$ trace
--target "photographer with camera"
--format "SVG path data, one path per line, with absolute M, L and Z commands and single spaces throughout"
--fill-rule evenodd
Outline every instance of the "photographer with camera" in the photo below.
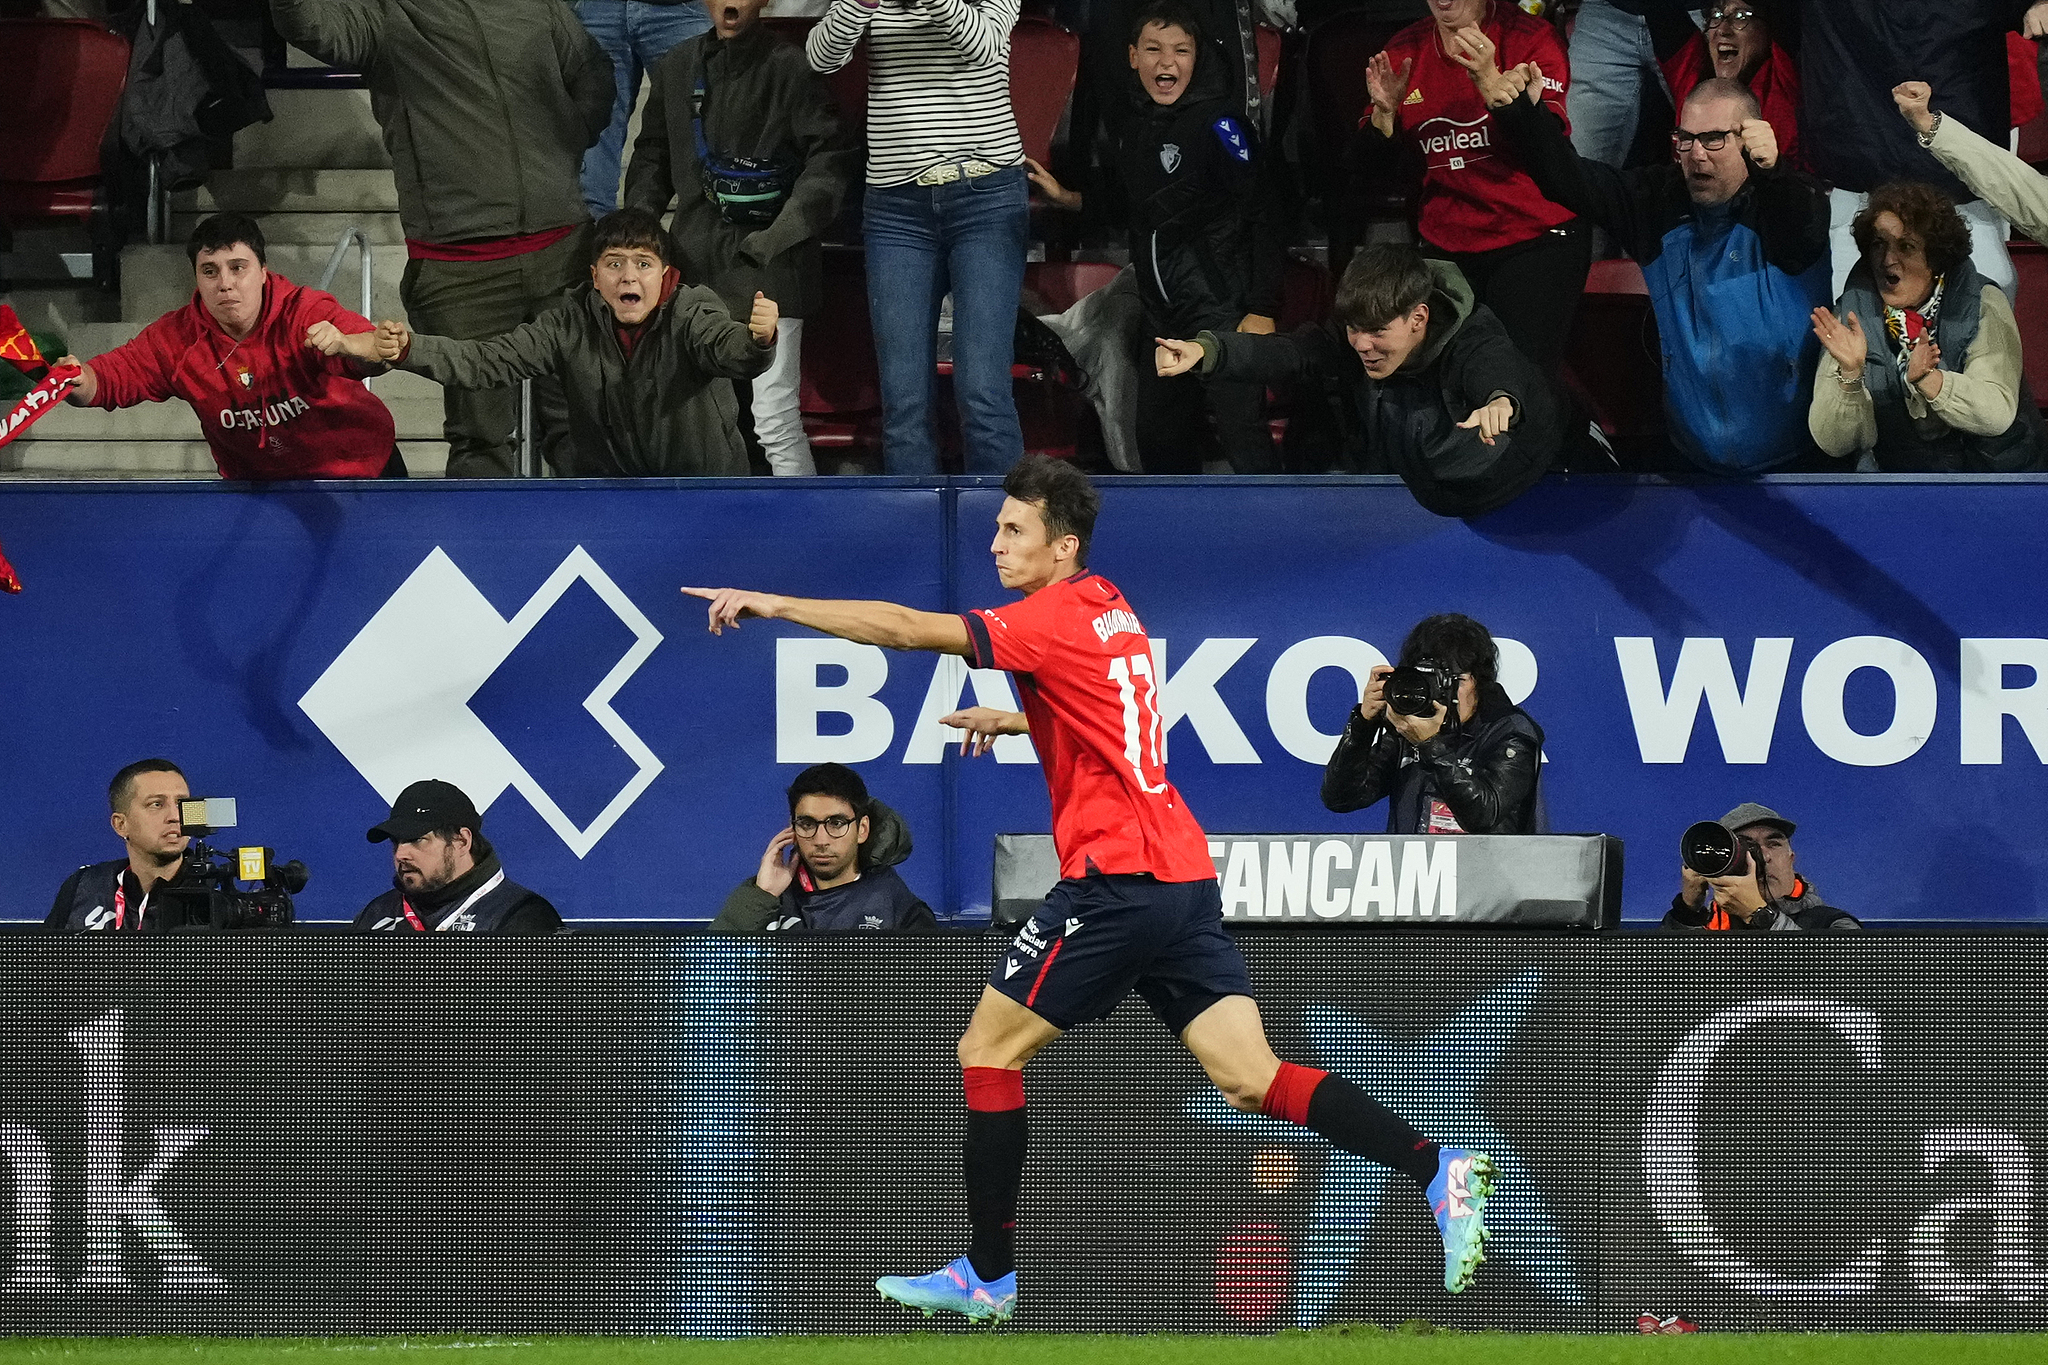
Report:
M 408 785 L 394 803 L 388 819 L 366 832 L 371 843 L 389 840 L 393 846 L 393 889 L 375 897 L 355 919 L 354 929 L 364 932 L 456 932 L 507 935 L 549 935 L 561 932 L 563 920 L 549 901 L 507 878 L 495 850 L 481 833 L 481 817 L 462 790 L 445 781 L 425 780 Z
M 1376 666 L 1328 763 L 1321 800 L 1330 811 L 1352 812 L 1389 797 L 1388 834 L 1518 834 L 1538 832 L 1542 822 L 1539 783 L 1543 731 L 1498 685 L 1498 648 L 1485 625 L 1458 613 L 1426 617 L 1412 629 L 1402 647 L 1399 667 Z
M 1686 829 L 1681 841 L 1681 887 L 1661 925 L 1666 931 L 1695 932 L 1841 931 L 1862 929 L 1860 921 L 1826 902 L 1794 868 L 1795 854 L 1790 842 L 1797 825 L 1768 808 L 1750 801 L 1731 810 L 1717 822 L 1699 822 Z
M 179 767 L 167 759 L 151 758 L 131 763 L 116 773 L 108 789 L 112 829 L 126 842 L 127 856 L 79 868 L 62 885 L 44 924 L 53 931 L 70 933 L 112 931 L 133 932 L 158 929 L 162 916 L 150 917 L 151 899 L 160 886 L 178 876 L 189 841 L 181 828 L 180 803 L 189 798 L 188 785 Z

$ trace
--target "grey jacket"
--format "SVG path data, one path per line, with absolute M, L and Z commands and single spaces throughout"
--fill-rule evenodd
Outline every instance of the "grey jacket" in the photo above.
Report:
M 745 323 L 734 320 L 711 290 L 679 287 L 643 325 L 629 359 L 621 344 L 613 313 L 590 283 L 572 289 L 564 306 L 544 311 L 533 321 L 494 338 L 469 342 L 417 334 L 399 366 L 455 388 L 492 389 L 549 373 L 560 379 L 568 402 L 572 468 L 557 471 L 571 477 L 706 476 L 745 477 L 749 471 L 731 378 L 750 378 L 767 368 L 774 347 L 756 345 Z
M 609 124 L 615 93 L 612 64 L 563 0 L 270 0 L 274 21 L 282 36 L 321 60 L 364 73 L 392 161 L 404 233 L 411 239 L 439 244 L 518 235 L 584 222 L 588 216 L 577 180 L 582 156 Z
M 652 68 L 650 96 L 626 176 L 624 202 L 660 214 L 676 201 L 672 229 L 685 279 L 713 288 L 737 316 L 745 313 L 757 289 L 776 302 L 784 316 L 801 319 L 817 311 L 822 293 L 821 237 L 863 167 L 860 144 L 841 121 L 823 80 L 811 71 L 801 48 L 781 42 L 759 23 L 728 41 L 711 32 L 677 45 Z M 702 190 L 693 119 L 693 96 L 701 72 L 706 84 L 705 139 L 716 155 L 746 157 L 800 170 L 775 222 L 757 230 L 728 224 Z

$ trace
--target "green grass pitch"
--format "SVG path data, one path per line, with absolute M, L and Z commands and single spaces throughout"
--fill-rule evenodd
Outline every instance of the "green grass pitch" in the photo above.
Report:
M 739 1340 L 562 1337 L 198 1338 L 0 1338 L 0 1365 L 18 1362 L 77 1362 L 81 1365 L 329 1365 L 794 1365 L 1380 1365 L 1773 1365 L 1868 1365 L 1872 1362 L 2007 1365 L 2048 1359 L 2048 1334 L 1710 1334 L 1681 1337 L 1590 1336 L 1398 1331 L 1340 1327 L 1265 1337 L 1177 1336 L 1062 1336 L 950 1331 L 905 1336 L 760 1338 Z

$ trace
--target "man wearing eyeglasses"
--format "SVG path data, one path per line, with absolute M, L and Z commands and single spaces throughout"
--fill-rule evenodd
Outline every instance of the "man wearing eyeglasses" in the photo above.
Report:
M 895 811 L 870 798 L 860 775 L 842 764 L 824 763 L 804 770 L 789 787 L 790 823 L 770 840 L 755 876 L 733 890 L 711 928 L 724 933 L 794 932 L 799 933 L 884 932 L 930 929 L 936 924 L 931 910 L 911 892 L 894 868 L 913 851 L 909 831 Z
M 1763 118 L 1754 92 L 1735 80 L 1717 77 L 1697 84 L 1680 111 L 1671 164 L 1620 171 L 1577 154 L 1555 117 L 1523 95 L 1541 76 L 1530 68 L 1501 73 L 1482 34 L 1461 31 L 1457 58 L 1471 73 L 1504 137 L 1544 195 L 1603 226 L 1643 267 L 1664 357 L 1665 405 L 1671 441 L 1686 465 L 1724 476 L 1757 474 L 1820 458 L 1807 429 L 1813 369 L 1818 358 L 1809 320 L 1829 287 L 1829 197 L 1817 179 L 1782 164 L 1774 128 Z

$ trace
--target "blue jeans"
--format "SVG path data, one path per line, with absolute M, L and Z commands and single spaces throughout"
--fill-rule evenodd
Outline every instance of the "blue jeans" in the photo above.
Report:
M 962 427 L 965 471 L 976 474 L 1003 474 L 1022 455 L 1022 437 L 1011 385 L 1014 335 L 1029 233 L 1027 180 L 1021 165 L 937 186 L 907 185 L 867 189 L 863 213 L 869 299 L 884 410 L 884 469 L 888 474 L 927 475 L 941 472 L 933 422 L 936 328 L 942 300 L 950 290 L 953 298 L 953 379 Z
M 651 3 L 646 0 L 578 0 L 574 7 L 582 24 L 613 62 L 616 92 L 611 123 L 582 159 L 580 182 L 582 194 L 592 217 L 601 217 L 617 208 L 625 136 L 644 72 L 677 44 L 707 31 L 713 26 L 704 0 L 672 5 Z
M 1574 147 L 1585 158 L 1620 168 L 1636 137 L 1643 82 L 1646 78 L 1664 87 L 1646 19 L 1619 9 L 1608 0 L 1584 0 L 1575 22 L 1569 47 L 1570 85 L 1566 99 Z

